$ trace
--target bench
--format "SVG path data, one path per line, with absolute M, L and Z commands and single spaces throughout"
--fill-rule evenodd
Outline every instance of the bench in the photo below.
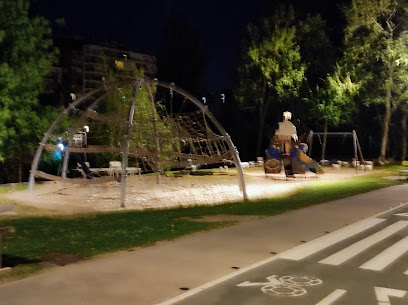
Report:
M 2 251 L 3 247 L 2 240 L 3 235 L 6 234 L 15 233 L 15 228 L 11 226 L 3 226 L 5 227 L 0 227 L 0 271 L 6 270 L 10 268 L 3 268 L 2 265 Z
M 135 174 L 141 175 L 141 168 L 135 167 L 128 167 L 127 166 L 126 171 L 129 175 L 137 175 Z
M 108 173 L 110 176 L 117 177 L 121 174 L 122 170 L 122 163 L 119 161 L 110 161 L 109 164 L 109 169 Z M 134 175 L 137 174 L 141 175 L 141 168 L 137 167 L 127 167 L 126 169 L 126 173 L 130 175 Z
M 407 176 L 408 178 L 408 170 L 399 170 L 399 180 L 401 180 L 401 176 Z

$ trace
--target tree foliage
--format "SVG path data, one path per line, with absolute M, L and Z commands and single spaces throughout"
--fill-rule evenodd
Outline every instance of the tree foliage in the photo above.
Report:
M 52 48 L 52 41 L 50 37 L 50 29 L 45 19 L 37 17 L 30 18 L 28 12 L 29 5 L 27 0 L 0 0 L 0 7 L 0 160 L 14 159 L 16 163 L 22 164 L 27 162 L 45 129 L 46 125 L 53 113 L 50 109 L 42 109 L 38 102 L 38 96 L 43 91 L 44 77 L 50 70 L 51 66 L 56 60 L 56 50 Z M 20 180 L 21 178 L 21 165 L 20 167 Z
M 343 77 L 341 75 L 341 69 L 338 64 L 333 75 L 328 74 L 324 83 L 323 86 L 317 86 L 315 91 L 311 93 L 312 98 L 310 100 L 311 112 L 316 120 L 324 122 L 324 136 L 322 150 L 322 155 L 321 159 L 325 159 L 325 153 L 327 138 L 328 126 L 337 126 L 344 123 L 348 123 L 351 119 L 356 110 L 355 104 L 353 102 L 353 96 L 359 91 L 360 84 L 353 83 L 349 74 Z
M 157 58 L 158 68 L 158 78 L 164 81 L 173 82 L 177 85 L 193 93 L 197 93 L 199 85 L 200 78 L 206 63 L 206 59 L 201 49 L 198 38 L 196 33 L 189 23 L 187 18 L 181 15 L 177 15 L 166 24 L 165 32 L 160 46 Z
M 294 13 L 292 9 L 281 9 L 275 12 L 274 16 L 263 20 L 260 24 L 250 24 L 247 29 L 247 35 L 244 41 L 244 52 L 241 65 L 238 70 L 238 83 L 235 93 L 237 99 L 243 108 L 257 113 L 259 128 L 258 132 L 257 153 L 260 153 L 263 136 L 264 125 L 273 104 L 278 104 L 298 96 L 300 86 L 304 79 L 305 69 L 305 65 L 302 63 L 299 46 L 296 41 L 296 28 L 294 25 Z
M 317 86 L 316 93 L 311 104 L 312 112 L 315 118 L 326 121 L 332 126 L 337 126 L 350 121 L 352 115 L 356 110 L 352 102 L 352 96 L 358 92 L 359 84 L 352 82 L 350 75 L 347 75 L 342 78 L 337 70 L 334 75 L 328 74 L 323 86 Z
M 362 90 L 360 90 L 360 98 L 367 104 L 375 103 L 383 105 L 385 110 L 382 120 L 382 136 L 380 158 L 385 160 L 388 141 L 388 134 L 391 115 L 398 107 L 401 102 L 407 99 L 408 89 L 406 80 L 408 79 L 408 49 L 407 14 L 405 1 L 391 0 L 378 0 L 374 1 L 362 0 L 353 0 L 350 7 L 346 8 L 347 25 L 345 39 L 346 46 L 345 63 L 355 79 L 362 82 Z
M 308 15 L 306 18 L 298 20 L 296 25 L 297 31 L 296 40 L 300 47 L 300 53 L 303 61 L 306 65 L 306 71 L 305 73 L 309 90 L 314 90 L 318 85 L 322 85 L 322 80 L 327 74 L 332 72 L 333 70 L 335 59 L 335 51 L 332 43 L 329 38 L 327 31 L 328 31 L 326 21 L 322 19 L 320 15 Z

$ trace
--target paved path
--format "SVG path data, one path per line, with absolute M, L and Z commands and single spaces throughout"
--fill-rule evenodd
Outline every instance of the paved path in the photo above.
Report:
M 280 253 L 345 227 L 349 225 L 399 205 L 408 201 L 408 185 L 400 185 L 287 213 L 248 222 L 235 226 L 209 232 L 193 234 L 173 241 L 161 242 L 151 247 L 141 248 L 63 267 L 22 280 L 6 284 L 0 286 L 0 304 L 13 305 L 26 305 L 53 304 L 57 305 L 114 304 L 150 305 L 162 303 L 183 294 L 182 287 L 195 288 L 238 271 L 231 267 L 243 268 L 263 260 L 273 258 L 275 253 Z
M 206 284 L 205 291 L 200 287 L 173 299 L 162 303 L 162 305 L 176 304 L 181 305 L 248 305 L 252 304 L 261 305 L 383 305 L 408 305 L 408 264 L 406 259 L 408 251 L 408 203 L 383 214 L 362 220 L 353 224 L 296 247 L 237 272 L 234 276 Z

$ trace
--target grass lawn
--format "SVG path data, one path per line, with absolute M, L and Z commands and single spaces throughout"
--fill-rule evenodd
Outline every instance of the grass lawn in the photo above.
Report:
M 99 254 L 149 245 L 161 240 L 167 240 L 195 232 L 209 230 L 233 224 L 229 222 L 198 222 L 190 220 L 201 216 L 226 214 L 233 215 L 252 215 L 269 216 L 353 195 L 370 191 L 400 183 L 382 177 L 396 172 L 398 168 L 390 167 L 376 174 L 340 180 L 317 181 L 311 185 L 305 186 L 289 197 L 276 198 L 211 206 L 205 206 L 152 211 L 130 211 L 103 213 L 85 214 L 69 216 L 17 216 L 0 218 L 0 226 L 8 225 L 16 227 L 16 233 L 4 237 L 3 259 L 6 266 L 14 266 L 11 270 L 0 273 L 0 282 L 5 282 L 26 276 L 52 266 L 46 263 L 50 258 L 67 254 L 80 259 L 87 259 Z M 8 190 L 0 188 L 0 193 Z

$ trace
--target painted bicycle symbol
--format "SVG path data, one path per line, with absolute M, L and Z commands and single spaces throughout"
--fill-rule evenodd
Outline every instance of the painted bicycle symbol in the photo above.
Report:
M 243 287 L 262 286 L 260 290 L 264 293 L 273 295 L 278 296 L 285 296 L 296 297 L 304 295 L 308 292 L 304 287 L 309 287 L 319 285 L 323 283 L 320 279 L 313 277 L 307 276 L 289 275 L 283 276 L 278 279 L 278 275 L 271 275 L 266 278 L 269 282 L 252 282 L 246 281 L 239 284 L 236 286 Z

